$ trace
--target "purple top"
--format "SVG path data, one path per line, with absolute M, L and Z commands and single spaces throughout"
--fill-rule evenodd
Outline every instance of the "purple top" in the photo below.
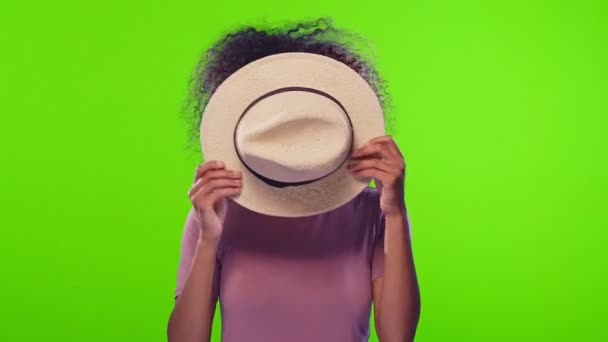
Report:
M 371 281 L 383 275 L 384 259 L 384 215 L 380 209 L 378 191 L 369 186 L 349 202 L 329 212 L 305 217 L 291 218 L 263 215 L 252 211 L 230 200 L 221 240 L 218 246 L 214 292 L 219 295 L 222 324 L 222 338 L 223 342 L 266 341 L 368 341 L 372 292 Z M 191 208 L 187 217 L 183 236 L 175 297 L 180 295 L 189 273 L 199 233 L 198 222 Z

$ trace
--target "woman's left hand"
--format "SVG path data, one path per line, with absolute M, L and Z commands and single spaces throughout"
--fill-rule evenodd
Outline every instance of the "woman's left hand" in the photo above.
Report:
M 385 135 L 371 139 L 362 147 L 354 150 L 352 154 L 352 160 L 348 163 L 348 168 L 355 177 L 374 178 L 380 197 L 380 206 L 385 215 L 402 214 L 405 209 L 404 189 L 405 179 L 405 161 L 396 143 L 390 135 Z

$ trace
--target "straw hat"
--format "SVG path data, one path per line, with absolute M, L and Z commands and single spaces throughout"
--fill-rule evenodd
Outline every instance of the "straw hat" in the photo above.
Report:
M 201 146 L 205 160 L 219 160 L 224 162 L 227 169 L 242 170 L 242 191 L 231 198 L 242 206 L 262 214 L 285 217 L 299 217 L 319 214 L 338 208 L 353 199 L 370 184 L 367 180 L 355 178 L 346 167 L 352 150 L 361 147 L 371 138 L 385 134 L 383 112 L 377 95 L 364 78 L 348 66 L 332 58 L 312 53 L 290 52 L 270 55 L 247 64 L 232 74 L 220 84 L 207 103 L 200 128 Z

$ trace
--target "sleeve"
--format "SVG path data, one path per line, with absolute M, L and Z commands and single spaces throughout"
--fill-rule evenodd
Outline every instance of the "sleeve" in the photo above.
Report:
M 191 207 L 186 219 L 181 241 L 181 248 L 177 274 L 177 282 L 174 294 L 175 299 L 180 296 L 190 272 L 194 255 L 195 254 L 200 231 L 199 226 L 199 222 L 195 215 L 194 208 Z M 220 266 L 218 261 L 216 259 L 213 283 L 213 292 L 214 298 L 219 295 L 219 280 Z

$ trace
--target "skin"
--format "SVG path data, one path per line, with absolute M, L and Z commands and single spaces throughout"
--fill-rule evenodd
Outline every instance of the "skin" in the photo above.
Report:
M 385 266 L 384 275 L 376 279 L 372 284 L 375 324 L 380 342 L 413 341 L 420 313 L 420 298 L 411 245 L 408 232 L 409 226 L 404 196 L 405 161 L 397 145 L 389 134 L 371 139 L 366 145 L 353 151 L 349 169 L 355 177 L 374 179 L 380 195 L 380 205 L 386 219 L 385 234 Z M 197 167 L 195 181 L 188 193 L 201 226 L 191 271 L 181 295 L 177 299 L 168 323 L 167 333 L 169 342 L 209 341 L 217 299 L 212 294 L 213 275 L 218 242 L 221 234 L 226 211 L 226 196 L 240 193 L 242 172 L 233 170 L 227 170 L 221 161 L 208 161 Z
M 223 162 L 211 160 L 204 163 L 197 168 L 194 184 L 187 193 L 191 201 L 197 218 L 200 223 L 200 232 L 192 263 L 192 267 L 181 294 L 177 298 L 168 322 L 167 335 L 169 342 L 192 342 L 209 341 L 211 337 L 211 331 L 217 299 L 213 294 L 212 288 L 217 247 L 222 231 L 226 210 L 226 196 L 240 193 L 242 172 L 234 170 L 226 170 Z
M 418 323 L 421 308 L 419 289 L 414 264 L 404 195 L 405 171 L 405 162 L 403 156 L 393 138 L 389 134 L 371 139 L 366 145 L 353 151 L 352 157 L 356 160 L 349 164 L 349 169 L 355 177 L 373 178 L 380 194 L 380 203 L 381 209 L 385 215 L 385 267 L 383 276 L 375 280 L 372 285 L 374 308 L 374 317 L 377 332 L 380 342 L 407 341 L 413 341 Z

